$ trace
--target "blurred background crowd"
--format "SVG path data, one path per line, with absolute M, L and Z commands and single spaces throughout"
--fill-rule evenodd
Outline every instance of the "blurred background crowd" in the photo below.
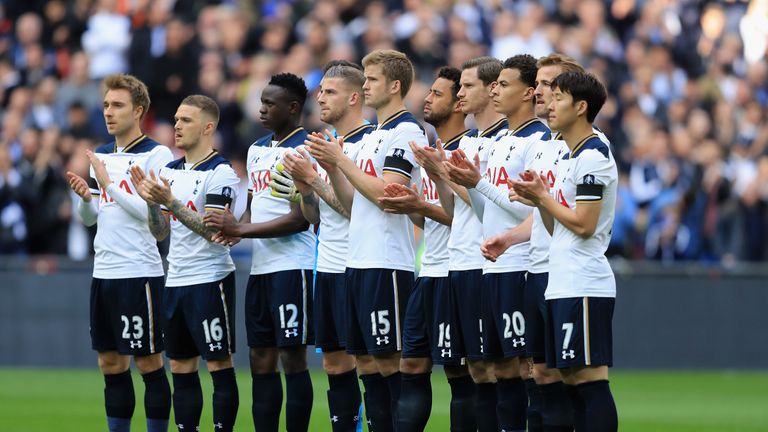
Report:
M 620 171 L 619 200 L 609 255 L 631 259 L 682 260 L 729 263 L 766 260 L 768 243 L 768 128 L 765 123 L 768 100 L 768 0 L 731 1 L 675 0 L 393 0 L 383 1 L 337 0 L 210 1 L 200 0 L 0 0 L 0 254 L 64 254 L 83 260 L 90 252 L 92 234 L 72 215 L 76 200 L 66 184 L 65 171 L 87 175 L 88 165 L 83 151 L 109 141 L 102 121 L 100 80 L 109 73 L 132 73 L 148 84 L 152 103 L 144 131 L 160 142 L 173 148 L 172 118 L 178 103 L 189 93 L 203 93 L 216 99 L 222 110 L 217 146 L 243 174 L 247 146 L 265 131 L 258 122 L 261 90 L 274 72 L 292 72 L 304 78 L 311 92 L 317 88 L 323 64 L 332 59 L 359 60 L 373 49 L 392 48 L 406 52 L 416 67 L 417 79 L 406 100 L 410 110 L 421 116 L 424 97 L 438 67 L 447 64 L 459 67 L 466 59 L 486 54 L 502 59 L 525 52 L 540 57 L 555 51 L 570 55 L 604 80 L 611 94 L 596 123 L 611 140 Z M 309 130 L 321 128 L 316 103 L 308 99 L 305 125 Z

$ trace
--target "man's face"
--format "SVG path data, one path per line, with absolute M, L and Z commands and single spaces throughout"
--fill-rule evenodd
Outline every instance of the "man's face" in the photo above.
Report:
M 424 113 L 424 120 L 428 123 L 436 127 L 444 123 L 452 114 L 456 102 L 452 95 L 452 91 L 453 81 L 445 78 L 437 78 L 432 85 L 425 100 Z
M 125 89 L 115 89 L 113 90 L 108 90 L 105 94 L 103 102 L 103 113 L 108 133 L 113 136 L 119 136 L 129 132 L 141 117 L 141 108 L 133 106 L 131 96 L 129 91 Z
M 182 104 L 178 108 L 174 118 L 175 143 L 176 147 L 182 150 L 188 150 L 194 147 L 200 140 L 203 135 L 207 122 L 204 117 L 200 108 Z
M 260 119 L 264 127 L 272 131 L 281 130 L 291 121 L 291 100 L 286 90 L 281 87 L 273 85 L 267 85 L 262 92 L 261 98 Z
M 364 69 L 365 81 L 363 87 L 365 98 L 365 104 L 370 107 L 376 109 L 386 105 L 390 102 L 391 97 L 388 91 L 391 85 L 386 78 L 384 74 L 382 65 L 370 65 Z
M 334 78 L 323 78 L 319 86 L 319 90 L 317 96 L 317 100 L 320 107 L 320 117 L 323 122 L 328 124 L 333 125 L 346 115 L 348 111 L 351 94 L 353 93 L 348 86 L 344 83 L 342 79 L 333 77 Z
M 495 85 L 495 82 L 488 85 L 484 85 L 483 81 L 478 77 L 477 68 L 462 70 L 460 81 L 461 86 L 457 95 L 460 101 L 462 110 L 466 115 L 480 113 L 491 101 L 490 93 Z
M 569 129 L 576 121 L 578 117 L 577 109 L 578 105 L 573 103 L 573 97 L 568 93 L 562 92 L 558 87 L 552 90 L 552 100 L 549 105 L 548 110 L 548 123 L 551 129 L 561 131 Z
M 506 115 L 510 115 L 518 110 L 522 104 L 530 102 L 523 99 L 529 87 L 520 80 L 520 71 L 512 68 L 506 68 L 501 70 L 496 86 L 491 92 L 492 99 L 494 106 L 496 112 Z
M 561 67 L 556 65 L 550 65 L 548 66 L 544 66 L 538 69 L 536 79 L 536 86 L 534 91 L 535 105 L 535 115 L 540 118 L 546 120 L 549 113 L 548 107 L 552 100 L 552 94 L 551 83 L 562 71 Z

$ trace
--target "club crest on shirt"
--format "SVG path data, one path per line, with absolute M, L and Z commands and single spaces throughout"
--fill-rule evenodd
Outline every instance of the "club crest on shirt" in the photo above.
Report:
M 222 188 L 221 195 L 225 197 L 230 198 L 232 197 L 232 188 L 227 186 L 226 186 Z
M 403 149 L 395 149 L 392 156 L 403 159 L 405 155 L 405 150 Z
M 595 176 L 591 174 L 587 174 L 585 175 L 584 175 L 582 183 L 585 184 L 591 184 L 589 185 L 595 184 Z

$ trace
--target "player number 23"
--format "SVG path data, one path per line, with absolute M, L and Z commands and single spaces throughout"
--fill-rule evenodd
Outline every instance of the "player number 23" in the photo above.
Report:
M 132 336 L 135 339 L 141 339 L 143 336 L 143 320 L 141 316 L 132 316 L 130 320 L 128 316 L 122 315 L 121 319 L 123 323 L 122 339 L 131 339 Z M 131 332 L 131 322 L 133 325 L 133 332 Z

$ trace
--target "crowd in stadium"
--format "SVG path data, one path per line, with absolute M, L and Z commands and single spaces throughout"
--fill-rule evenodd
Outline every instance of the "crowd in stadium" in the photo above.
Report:
M 258 121 L 260 93 L 271 75 L 288 71 L 304 78 L 312 93 L 322 76 L 322 66 L 331 59 L 358 60 L 374 49 L 394 48 L 405 52 L 416 67 L 416 79 L 406 104 L 412 112 L 421 114 L 422 98 L 440 65 L 459 65 L 471 58 L 486 54 L 502 59 L 525 52 L 540 57 L 555 51 L 570 55 L 606 82 L 610 96 L 596 123 L 611 138 L 620 172 L 619 200 L 609 254 L 633 259 L 690 260 L 727 263 L 765 260 L 768 231 L 768 129 L 763 125 L 768 97 L 768 65 L 763 57 L 768 40 L 768 5 L 763 1 L 626 0 L 551 0 L 536 2 L 504 0 L 416 1 L 304 1 L 80 0 L 0 2 L 0 254 L 65 254 L 81 260 L 91 252 L 92 236 L 73 216 L 74 195 L 67 186 L 66 170 L 87 175 L 88 161 L 83 152 L 109 140 L 101 113 L 102 93 L 98 82 L 110 73 L 129 72 L 148 84 L 152 103 L 144 130 L 158 142 L 173 146 L 173 112 L 186 95 L 199 92 L 213 97 L 222 108 L 217 147 L 242 173 L 248 145 L 265 131 Z M 309 131 L 322 128 L 316 103 L 306 103 L 305 125 Z

